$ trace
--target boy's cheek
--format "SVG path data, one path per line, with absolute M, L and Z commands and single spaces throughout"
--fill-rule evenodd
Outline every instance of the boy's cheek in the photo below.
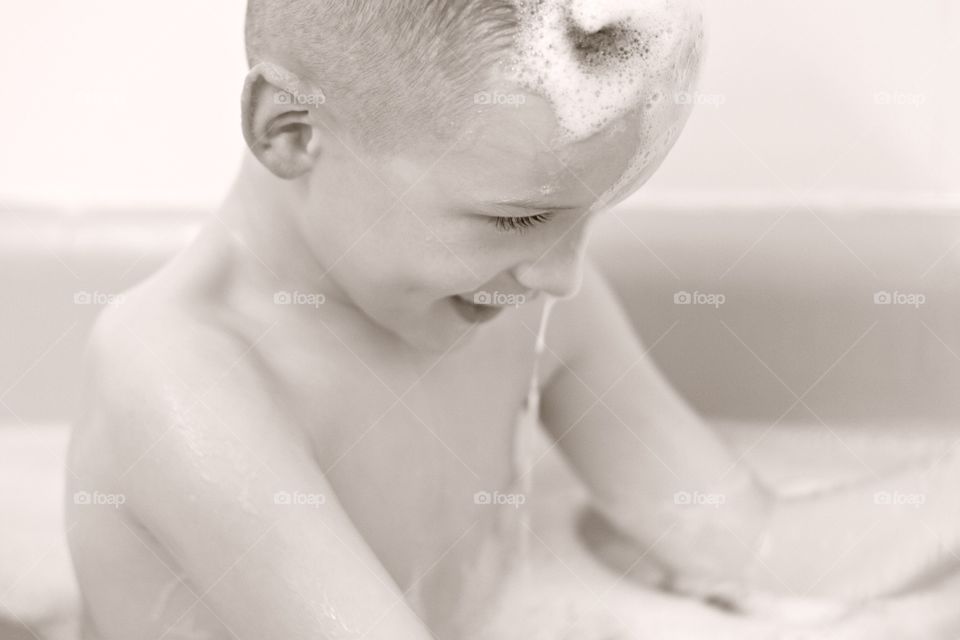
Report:
M 438 262 L 432 262 L 421 252 L 412 256 L 408 255 L 391 259 L 381 254 L 375 255 L 361 276 L 355 280 L 357 286 L 363 289 L 371 301 L 379 306 L 396 309 L 401 308 L 410 310 L 425 309 L 440 299 L 470 291 L 470 280 L 463 278 L 455 280 L 449 276 L 459 270 Z M 419 258 L 419 262 L 412 262 L 410 257 Z

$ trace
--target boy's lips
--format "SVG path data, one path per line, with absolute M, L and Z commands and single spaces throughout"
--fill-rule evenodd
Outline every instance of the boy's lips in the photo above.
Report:
M 459 296 L 455 296 L 451 298 L 453 306 L 460 316 L 469 323 L 475 324 L 489 322 L 501 314 L 505 307 L 490 305 L 481 305 L 470 302 Z

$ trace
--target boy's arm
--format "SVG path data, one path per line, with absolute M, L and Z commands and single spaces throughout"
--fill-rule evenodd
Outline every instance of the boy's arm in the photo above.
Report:
M 824 495 L 789 500 L 776 497 L 765 489 L 666 382 L 639 341 L 611 291 L 597 272 L 589 273 L 580 296 L 557 307 L 557 338 L 562 364 L 544 392 L 544 422 L 594 497 L 596 506 L 614 526 L 669 569 L 682 589 L 734 596 L 745 588 L 788 596 L 863 597 L 894 591 L 944 565 L 943 544 L 956 546 L 960 529 L 960 501 L 955 492 L 960 476 L 956 462 L 925 473 L 906 473 Z M 924 494 L 926 512 L 909 505 L 878 505 L 876 494 Z
M 911 468 L 815 495 L 778 501 L 769 519 L 763 547 L 750 577 L 754 587 L 796 596 L 828 597 L 853 602 L 897 593 L 922 584 L 930 584 L 960 567 L 960 479 L 960 466 L 955 455 L 945 452 L 943 458 L 924 467 Z
M 544 389 L 543 422 L 591 493 L 596 507 L 622 532 L 630 536 L 670 570 L 683 575 L 733 576 L 750 558 L 762 534 L 770 504 L 769 497 L 745 466 L 739 464 L 715 431 L 705 424 L 660 374 L 605 281 L 595 269 L 589 269 L 578 297 L 557 305 L 547 345 L 562 361 Z M 722 501 L 722 509 L 712 505 Z
M 189 586 L 226 626 L 245 637 L 308 640 L 361 636 L 368 639 L 427 640 L 432 635 L 408 606 L 398 587 L 351 521 L 313 458 L 309 442 L 293 428 L 263 390 L 263 382 L 252 380 L 228 390 L 222 380 L 185 391 L 179 380 L 149 380 L 149 373 L 130 376 L 136 386 L 157 389 L 146 398 L 126 402 L 110 416 L 116 459 L 128 473 L 124 476 L 125 508 L 177 561 Z M 309 504 L 298 505 L 285 498 L 296 492 L 310 496 Z M 198 400 L 200 390 L 215 386 Z M 245 377 L 234 372 L 230 381 Z

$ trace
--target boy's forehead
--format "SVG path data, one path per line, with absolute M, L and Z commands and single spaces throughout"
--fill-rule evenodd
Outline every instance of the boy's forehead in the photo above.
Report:
M 491 180 L 507 184 L 516 183 L 525 184 L 554 181 L 563 171 L 565 150 L 556 142 L 557 124 L 551 105 L 539 96 L 530 95 L 514 89 L 514 93 L 500 94 L 511 97 L 517 104 L 498 104 L 481 110 L 464 131 L 451 155 L 458 170 L 473 174 L 482 181 Z
M 479 200 L 500 199 L 539 199 L 587 208 L 599 198 L 625 173 L 641 146 L 646 143 L 640 118 L 636 114 L 624 116 L 592 137 L 571 143 L 563 138 L 551 105 L 536 95 L 526 95 L 523 103 L 512 106 L 498 105 L 480 114 L 437 165 L 435 173 L 442 181 Z
M 701 52 L 702 22 L 694 0 L 648 0 L 635 4 L 586 0 L 579 8 L 592 7 L 587 13 L 600 21 L 574 39 L 569 11 L 563 8 L 570 0 L 547 0 L 529 6 L 524 23 L 525 44 L 511 64 L 494 71 L 490 89 L 476 95 L 479 103 L 469 136 L 464 137 L 463 174 L 484 182 L 537 184 L 545 191 L 567 190 L 610 203 L 616 195 L 644 183 L 676 140 L 690 109 L 676 96 L 694 82 Z M 610 29 L 593 29 L 608 24 Z
M 643 0 L 642 7 L 629 10 L 626 22 L 607 3 L 593 8 L 600 12 L 594 18 L 613 27 L 572 38 L 569 12 L 560 9 L 571 0 L 546 0 L 532 5 L 523 24 L 531 32 L 517 42 L 526 42 L 509 61 L 471 78 L 460 107 L 470 115 L 458 120 L 453 138 L 430 148 L 433 141 L 424 140 L 423 166 L 435 166 L 435 177 L 445 181 L 445 186 L 479 197 L 493 192 L 525 194 L 565 192 L 568 199 L 584 202 L 608 197 L 610 193 L 643 182 L 674 141 L 688 110 L 672 97 L 694 79 L 699 55 L 700 23 L 687 5 L 694 0 Z M 614 54 L 626 45 L 642 49 L 625 58 Z M 616 80 L 628 70 L 629 82 Z M 685 69 L 685 74 L 671 74 L 669 69 Z M 557 76 L 558 69 L 577 73 Z M 540 70 L 532 76 L 521 70 Z

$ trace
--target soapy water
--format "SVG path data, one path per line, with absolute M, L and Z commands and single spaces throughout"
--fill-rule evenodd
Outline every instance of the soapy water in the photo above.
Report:
M 611 136 L 636 135 L 636 152 L 623 174 L 596 200 L 593 210 L 604 209 L 649 177 L 675 143 L 690 112 L 690 101 L 681 99 L 692 92 L 703 51 L 703 23 L 699 4 L 693 0 L 516 0 L 520 26 L 511 71 L 514 82 L 550 101 L 561 130 L 559 144 L 579 142 L 595 135 Z M 545 332 L 552 304 L 546 306 L 537 345 L 534 373 L 525 408 L 517 422 L 515 466 L 522 481 L 517 490 L 526 494 L 530 491 L 529 440 L 538 422 L 539 404 L 538 370 Z M 835 619 L 847 610 L 840 603 L 800 599 L 768 598 L 759 593 L 744 593 L 749 609 L 775 612 L 778 618 L 802 621 Z M 910 558 L 894 563 L 884 583 L 896 583 L 911 566 L 936 562 L 937 558 Z M 528 513 L 521 522 L 521 548 L 524 561 L 528 555 Z M 854 593 L 873 589 L 855 574 L 846 576 Z M 838 500 L 833 507 L 849 511 L 860 497 L 851 494 L 848 505 Z M 945 523 L 940 528 L 954 539 L 958 526 Z M 696 530 L 701 524 L 689 521 L 684 527 Z M 764 564 L 761 553 L 756 564 Z M 885 536 L 886 543 L 897 535 Z
M 746 603 L 753 616 L 717 618 L 720 613 L 687 599 L 670 597 L 595 573 L 602 564 L 569 541 L 566 547 L 549 538 L 549 553 L 561 554 L 553 565 L 544 566 L 542 548 L 531 549 L 532 533 L 529 505 L 533 498 L 533 463 L 537 450 L 534 437 L 540 423 L 542 361 L 547 349 L 547 333 L 552 314 L 560 300 L 548 296 L 544 304 L 533 349 L 533 363 L 525 402 L 518 412 L 515 425 L 511 491 L 527 496 L 527 504 L 518 508 L 509 504 L 499 509 L 497 526 L 479 551 L 471 567 L 465 567 L 461 577 L 471 585 L 463 592 L 463 628 L 471 630 L 462 637 L 479 640 L 521 638 L 528 640 L 638 638 L 643 637 L 768 639 L 773 638 L 905 638 L 911 636 L 879 634 L 888 624 L 888 616 L 906 611 L 923 615 L 944 627 L 951 624 L 942 597 L 916 596 L 897 611 L 880 603 L 859 620 L 842 621 L 844 612 L 838 603 L 799 598 L 766 598 L 761 594 L 750 594 Z M 944 467 L 937 476 L 918 478 L 915 490 L 929 496 L 937 494 L 936 486 L 955 486 L 956 472 Z M 958 524 L 952 516 L 960 504 L 960 499 L 952 495 L 942 521 L 934 523 L 937 530 L 954 532 L 944 543 L 956 549 Z M 175 578 L 162 593 L 149 621 L 156 623 L 169 606 L 180 580 Z M 343 631 L 336 637 L 353 637 L 330 603 L 324 602 L 321 613 Z M 836 509 L 846 511 L 862 507 L 851 494 L 849 502 L 837 502 Z M 889 565 L 892 573 L 916 564 L 915 557 Z M 800 627 L 810 630 L 811 635 L 772 635 Z M 667 620 L 673 636 L 653 631 Z M 186 616 L 178 628 L 194 629 L 192 616 Z M 485 599 L 490 589 L 497 590 L 495 601 Z M 205 452 L 218 449 L 202 442 Z M 936 634 L 929 638 L 956 637 Z M 940 558 L 930 557 L 928 562 L 939 562 Z M 723 636 L 716 630 L 725 624 Z M 425 608 L 411 603 L 417 611 Z M 475 610 L 483 602 L 484 611 Z
M 552 312 L 559 299 L 547 295 L 541 314 L 539 329 L 534 343 L 532 372 L 524 404 L 518 411 L 514 424 L 511 481 L 506 491 L 508 495 L 523 497 L 522 504 L 498 504 L 493 528 L 482 542 L 469 570 L 464 572 L 469 585 L 467 591 L 474 594 L 473 602 L 466 602 L 462 612 L 457 614 L 463 630 L 484 627 L 486 617 L 503 602 L 504 594 L 502 587 L 506 582 L 525 585 L 530 583 L 532 576 L 530 545 L 531 528 L 530 507 L 533 490 L 534 440 L 540 423 L 541 387 L 541 363 L 546 347 L 546 336 Z M 470 610 L 478 606 L 485 611 Z M 491 589 L 497 593 L 490 594 Z
M 512 79 L 533 92 L 544 95 L 552 104 L 567 141 L 582 140 L 600 131 L 612 122 L 641 105 L 650 110 L 657 108 L 687 82 L 698 62 L 690 53 L 697 49 L 702 36 L 702 20 L 696 3 L 691 0 L 605 0 L 600 2 L 580 0 L 518 0 L 519 25 Z
M 516 0 L 519 23 L 514 56 L 510 63 L 510 78 L 526 90 L 545 97 L 553 107 L 561 132 L 558 144 L 578 142 L 596 134 L 625 135 L 624 119 L 634 118 L 638 124 L 636 153 L 621 178 L 605 193 L 600 195 L 594 209 L 602 209 L 652 173 L 677 139 L 690 110 L 689 102 L 678 98 L 689 93 L 697 77 L 703 44 L 703 17 L 698 0 Z
M 541 362 L 546 348 L 546 335 L 553 309 L 558 301 L 556 297 L 548 296 L 544 305 L 539 328 L 534 347 L 534 360 L 530 383 L 525 404 L 519 415 L 515 426 L 514 467 L 514 491 L 525 496 L 530 496 L 532 492 L 532 484 L 534 456 L 532 447 L 535 432 L 539 425 L 541 400 L 540 381 Z M 521 513 L 521 524 L 520 552 L 522 558 L 528 558 L 529 530 L 530 524 L 529 511 L 524 509 Z
M 547 567 L 543 563 L 543 553 L 531 549 L 531 539 L 534 535 L 530 505 L 533 498 L 533 469 L 539 450 L 535 438 L 541 423 L 541 396 L 543 360 L 547 349 L 547 334 L 554 309 L 563 299 L 547 295 L 541 314 L 539 327 L 533 347 L 533 363 L 526 398 L 515 419 L 512 479 L 509 490 L 527 497 L 526 504 L 519 509 L 507 507 L 500 510 L 495 535 L 485 542 L 475 563 L 482 569 L 474 573 L 474 579 L 498 586 L 497 597 L 486 603 L 484 611 L 465 617 L 461 636 L 466 640 L 612 640 L 627 640 L 634 637 L 629 626 L 618 616 L 609 612 L 584 590 L 584 584 L 569 573 L 570 569 L 562 559 L 559 573 L 557 563 Z M 490 570 L 495 563 L 483 561 L 484 556 L 497 558 L 493 549 L 504 546 L 512 548 L 511 563 L 497 565 L 502 572 L 494 576 Z
M 955 620 L 942 605 L 953 591 L 945 590 L 940 596 L 935 589 L 899 602 L 881 599 L 861 610 L 848 602 L 803 596 L 785 597 L 752 590 L 744 583 L 738 608 L 741 615 L 731 616 L 705 601 L 669 595 L 623 581 L 618 571 L 605 576 L 592 572 L 604 562 L 578 545 L 584 541 L 556 547 L 564 556 L 550 566 L 544 566 L 544 555 L 529 548 L 533 534 L 530 509 L 508 507 L 501 511 L 500 536 L 489 541 L 488 551 L 497 545 L 515 545 L 512 565 L 506 565 L 506 575 L 494 575 L 490 570 L 478 573 L 477 578 L 502 589 L 483 623 L 466 637 L 481 639 L 503 638 L 636 638 L 651 629 L 651 605 L 663 610 L 664 619 L 672 615 L 686 618 L 692 630 L 673 636 L 686 639 L 713 637 L 711 629 L 721 620 L 730 625 L 728 637 L 754 638 L 791 637 L 847 638 L 904 637 L 895 630 L 889 637 L 881 632 L 890 626 L 889 619 L 905 612 L 926 612 L 939 639 L 941 628 L 956 628 Z M 560 299 L 551 297 L 545 302 L 534 347 L 534 360 L 526 400 L 515 421 L 512 490 L 527 497 L 529 504 L 533 491 L 533 465 L 538 451 L 534 439 L 540 424 L 542 360 L 547 346 L 546 338 L 551 316 Z M 960 499 L 951 495 L 946 498 L 951 508 L 941 510 L 943 520 L 934 523 L 947 545 L 954 549 L 960 525 L 953 516 Z M 872 571 L 870 576 L 846 575 L 857 602 L 870 603 L 879 595 L 872 592 L 880 575 Z M 930 485 L 950 486 L 957 473 L 949 467 L 934 478 L 924 474 L 917 488 L 930 496 L 940 493 Z M 887 558 L 890 584 L 899 582 L 907 568 L 918 564 L 916 556 L 892 562 Z M 852 494 L 834 503 L 832 508 L 843 512 L 862 508 L 862 495 Z M 887 531 L 878 552 L 895 548 L 897 535 L 911 535 L 916 529 Z M 811 526 L 826 527 L 835 514 L 832 510 Z M 928 564 L 942 561 L 941 554 L 925 559 Z M 597 600 L 597 593 L 603 593 L 603 602 Z
M 541 361 L 546 350 L 546 336 L 553 309 L 561 299 L 546 295 L 533 348 L 533 359 L 529 384 L 523 405 L 518 410 L 513 422 L 511 465 L 509 483 L 500 495 L 511 500 L 485 503 L 484 511 L 493 510 L 493 518 L 483 528 L 476 550 L 470 560 L 457 570 L 457 603 L 454 611 L 438 611 L 431 600 L 432 589 L 421 580 L 405 593 L 408 604 L 424 620 L 434 620 L 458 637 L 487 640 L 483 630 L 491 616 L 508 606 L 516 591 L 504 588 L 506 584 L 519 585 L 521 590 L 527 589 L 533 579 L 530 546 L 531 528 L 530 505 L 533 489 L 533 466 L 536 455 L 535 438 L 540 422 Z

